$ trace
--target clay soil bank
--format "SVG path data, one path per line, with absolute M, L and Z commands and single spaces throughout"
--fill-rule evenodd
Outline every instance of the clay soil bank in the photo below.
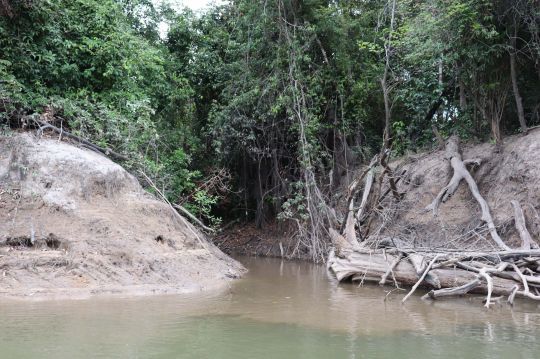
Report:
M 402 176 L 397 188 L 404 196 L 397 205 L 390 194 L 383 203 L 383 215 L 373 220 L 369 234 L 380 238 L 393 237 L 403 245 L 421 248 L 441 248 L 455 250 L 497 250 L 494 242 L 481 230 L 475 231 L 481 224 L 481 209 L 463 180 L 457 190 L 446 202 L 441 204 L 437 216 L 424 211 L 450 179 L 453 173 L 443 149 L 405 156 L 394 160 L 391 165 L 395 173 Z M 521 205 L 528 230 L 535 241 L 540 243 L 540 129 L 533 129 L 526 136 L 518 135 L 506 137 L 502 149 L 490 143 L 462 143 L 463 159 L 479 159 L 480 165 L 470 168 L 472 176 L 478 185 L 479 191 L 488 204 L 499 234 L 510 248 L 519 248 L 521 241 L 514 224 L 514 210 L 511 202 L 516 201 Z M 226 252 L 248 255 L 307 258 L 307 254 L 296 250 L 292 232 L 283 224 L 266 224 L 260 230 L 253 224 L 237 224 L 215 238 L 215 243 Z M 342 180 L 343 186 L 333 191 L 336 212 L 343 216 L 346 212 L 347 184 L 365 168 L 349 168 L 347 177 Z
M 135 177 L 101 154 L 54 139 L 36 138 L 30 133 L 14 134 L 0 138 L 0 296 L 18 298 L 80 298 L 96 295 L 140 295 L 194 292 L 222 286 L 243 273 L 244 269 L 239 263 L 225 255 L 185 220 L 175 215 L 168 206 L 144 191 Z

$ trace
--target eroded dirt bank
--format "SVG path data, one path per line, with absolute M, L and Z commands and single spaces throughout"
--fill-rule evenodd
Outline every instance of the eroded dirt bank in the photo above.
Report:
M 456 192 L 441 205 L 436 216 L 426 209 L 452 176 L 452 172 L 443 149 L 404 157 L 390 163 L 399 179 L 398 188 L 403 197 L 398 203 L 389 193 L 385 196 L 369 224 L 367 219 L 362 220 L 358 235 L 361 241 L 368 237 L 374 241 L 390 237 L 400 245 L 422 248 L 435 248 L 455 250 L 492 250 L 497 249 L 481 222 L 481 211 L 465 182 L 461 183 Z M 470 166 L 470 171 L 489 207 L 499 234 L 510 248 L 517 248 L 520 244 L 520 238 L 514 224 L 514 210 L 511 202 L 516 201 L 521 205 L 527 227 L 534 240 L 540 242 L 540 129 L 534 129 L 526 136 L 517 135 L 506 138 L 501 152 L 492 144 L 463 144 L 463 158 L 479 160 L 479 165 Z M 233 226 L 215 239 L 216 244 L 226 252 L 267 256 L 280 256 L 282 245 L 284 256 L 303 257 L 301 252 L 294 253 L 295 244 L 285 226 L 272 225 L 259 229 L 250 224 Z M 342 222 L 346 213 L 347 180 L 344 187 L 331 193 L 336 199 L 335 209 Z M 351 179 L 363 172 L 364 168 L 350 169 Z M 388 185 L 385 181 L 380 194 L 387 192 Z M 366 213 L 365 218 L 370 217 L 371 213 Z
M 191 225 L 175 216 L 168 206 L 144 191 L 136 179 L 121 167 L 100 154 L 53 139 L 36 139 L 32 134 L 18 134 L 0 139 L 0 295 L 19 297 L 83 297 L 95 294 L 143 294 L 197 291 L 222 285 L 243 272 L 242 266 L 208 242 Z
M 411 290 L 402 300 L 406 301 L 419 286 L 432 290 L 424 298 L 431 299 L 462 295 L 471 292 L 486 293 L 485 307 L 498 302 L 491 295 L 504 296 L 511 305 L 517 296 L 540 301 L 540 132 L 536 128 L 526 136 L 514 136 L 506 139 L 503 147 L 486 144 L 461 146 L 458 136 L 451 136 L 446 142 L 444 150 L 405 157 L 392 162 L 392 170 L 384 169 L 372 160 L 369 167 L 355 169 L 352 183 L 335 194 L 342 197 L 333 206 L 337 215 L 336 223 L 328 228 L 327 244 L 332 244 L 327 265 L 339 281 L 350 280 L 361 283 L 373 282 L 398 288 L 413 286 Z M 290 252 L 286 238 L 273 237 L 270 231 L 258 232 L 249 228 L 221 235 L 217 242 L 223 249 L 234 251 L 238 249 L 246 251 L 249 244 L 259 255 L 274 255 L 278 247 L 282 256 L 299 257 L 298 252 Z M 239 245 L 239 234 L 245 238 Z
M 380 185 L 364 218 L 360 206 L 359 215 L 354 216 L 353 197 L 349 195 L 349 208 L 345 228 L 339 230 L 329 229 L 336 250 L 329 255 L 328 265 L 338 279 L 386 284 L 391 280 L 395 287 L 413 286 L 402 302 L 406 301 L 419 286 L 431 289 L 423 298 L 433 300 L 444 297 L 465 295 L 470 292 L 485 293 L 485 307 L 498 303 L 491 295 L 501 295 L 512 305 L 517 296 L 540 301 L 540 294 L 538 290 L 540 254 L 538 242 L 539 226 L 538 207 L 540 170 L 538 156 L 540 143 L 538 132 L 534 130 L 530 135 L 510 138 L 504 147 L 484 145 L 467 148 L 461 152 L 459 137 L 453 135 L 445 142 L 445 152 L 412 158 L 396 163 L 399 175 L 394 181 L 401 180 L 400 186 L 391 186 L 393 199 L 379 195 L 385 187 Z M 363 198 L 369 197 L 372 180 L 366 175 Z M 372 174 L 376 169 L 371 166 L 365 173 Z M 383 184 L 383 177 L 379 177 L 379 184 Z

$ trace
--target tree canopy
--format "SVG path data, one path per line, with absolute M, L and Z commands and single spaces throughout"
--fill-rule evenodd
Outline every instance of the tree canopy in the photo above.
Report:
M 537 0 L 379 0 L 359 1 L 313 0 L 231 1 L 199 14 L 165 5 L 158 7 L 151 0 L 0 0 L 0 119 L 6 125 L 32 126 L 31 117 L 48 114 L 80 136 L 129 156 L 128 168 L 149 174 L 172 202 L 184 204 L 207 221 L 217 224 L 220 216 L 253 220 L 260 226 L 277 218 L 299 224 L 298 234 L 307 250 L 316 251 L 315 239 L 324 230 L 317 223 L 334 220 L 327 206 L 336 201 L 335 190 L 347 182 L 354 166 L 369 163 L 373 155 L 386 147 L 393 157 L 438 146 L 441 139 L 455 133 L 468 140 L 490 140 L 499 145 L 507 134 L 523 132 L 540 123 L 540 7 Z M 167 34 L 159 31 L 167 23 Z

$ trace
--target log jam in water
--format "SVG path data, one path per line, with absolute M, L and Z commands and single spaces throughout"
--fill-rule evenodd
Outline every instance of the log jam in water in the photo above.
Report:
M 0 305 L 0 320 L 3 328 L 0 338 L 0 358 L 265 358 L 475 358 L 538 358 L 540 351 L 540 314 L 536 303 L 521 302 L 512 308 L 505 305 L 494 305 L 488 310 L 480 305 L 471 305 L 470 301 L 481 301 L 484 297 L 432 302 L 421 301 L 423 293 L 420 289 L 402 306 L 401 299 L 406 292 L 379 286 L 336 285 L 334 277 L 327 274 L 325 267 L 301 262 L 288 262 L 275 259 L 239 258 L 251 271 L 225 291 L 189 295 L 129 298 L 99 298 L 75 301 L 3 301 Z

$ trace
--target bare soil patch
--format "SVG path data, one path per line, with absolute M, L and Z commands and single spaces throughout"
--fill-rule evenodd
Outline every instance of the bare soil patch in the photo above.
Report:
M 170 208 L 143 190 L 136 178 L 101 154 L 53 139 L 36 139 L 33 135 L 26 133 L 0 138 L 0 295 L 20 297 L 35 296 L 50 296 L 75 297 L 106 293 L 123 294 L 175 293 L 200 290 L 221 285 L 241 275 L 244 268 L 210 243 L 193 227 L 173 214 Z

